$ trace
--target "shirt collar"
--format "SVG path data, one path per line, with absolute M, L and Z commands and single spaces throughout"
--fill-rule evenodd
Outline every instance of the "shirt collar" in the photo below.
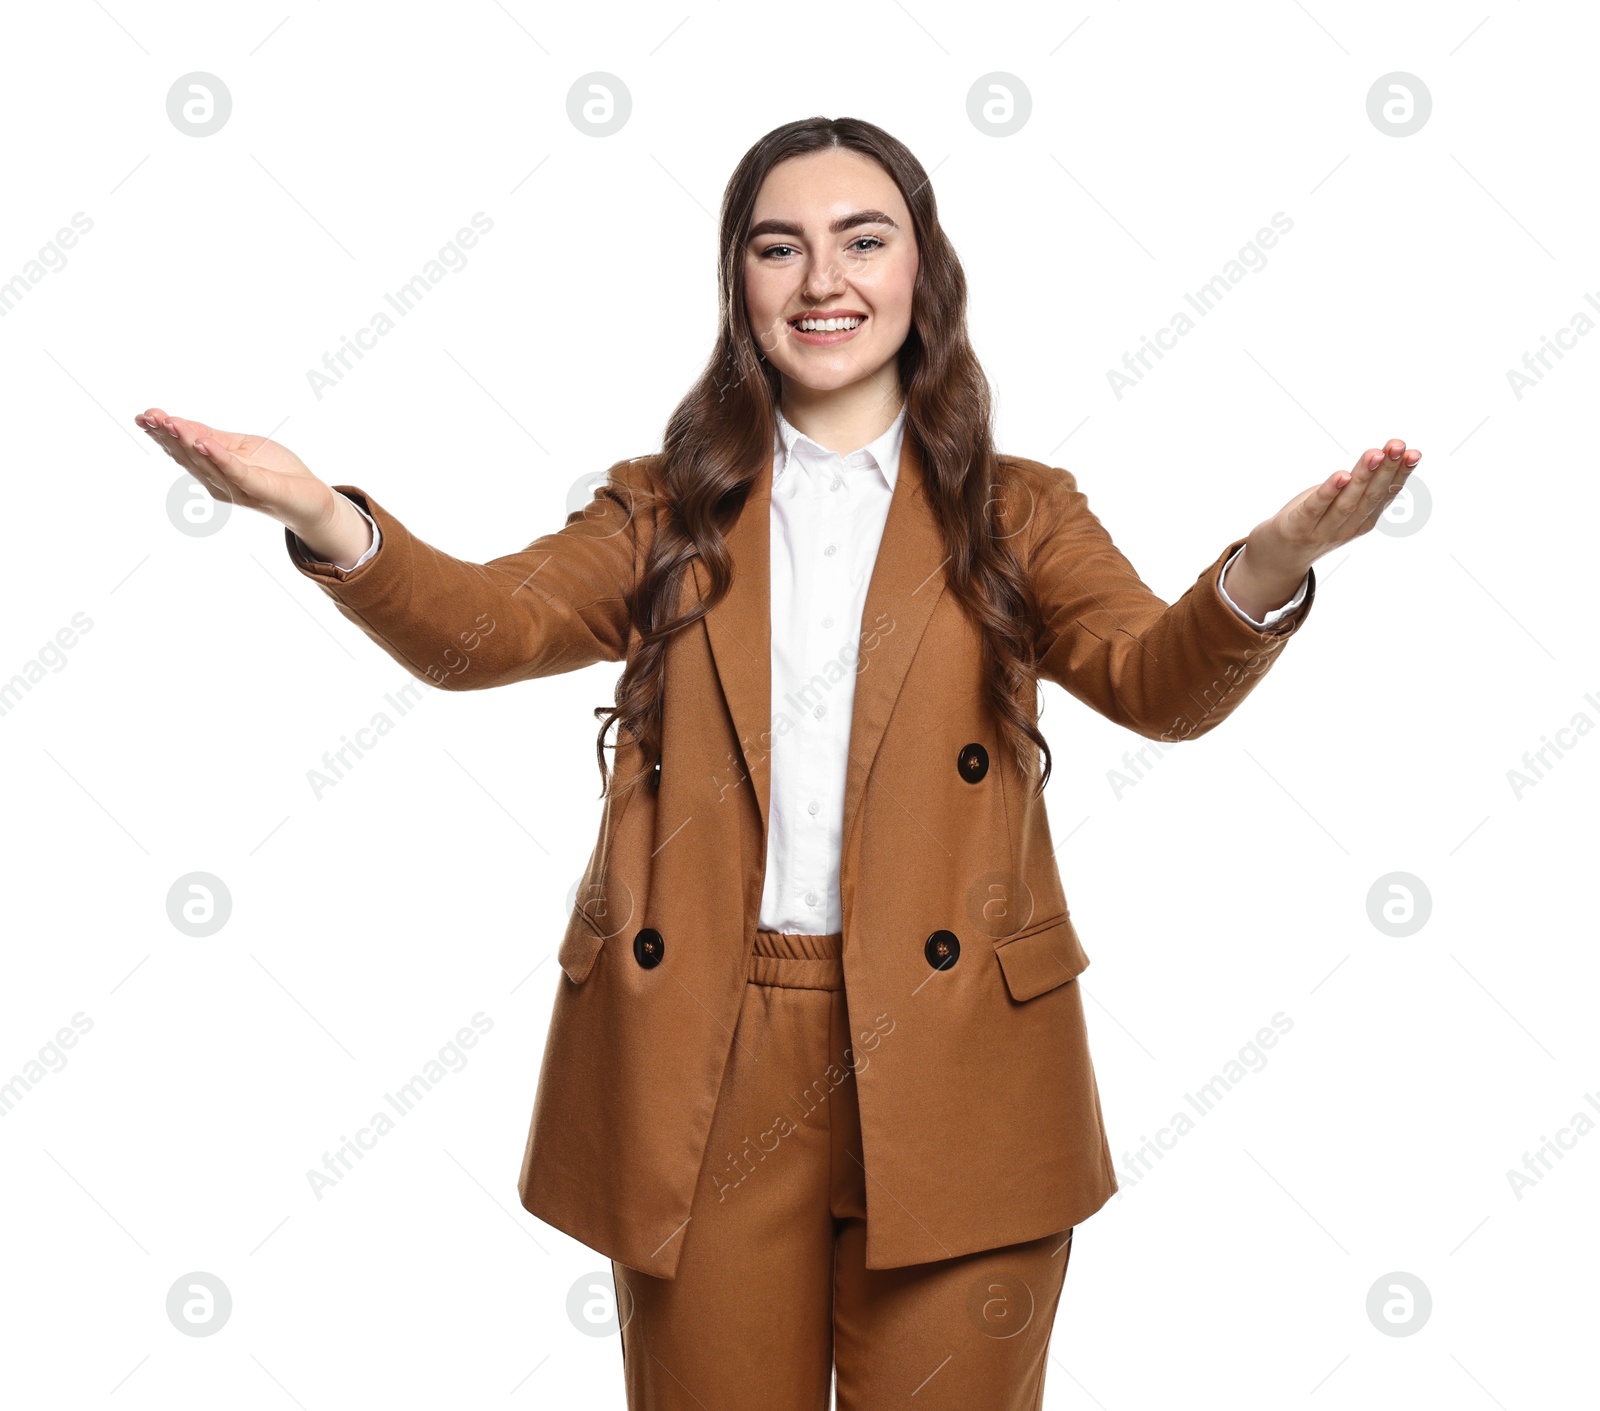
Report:
M 855 452 L 843 456 L 848 466 L 856 456 L 860 458 L 855 464 L 860 465 L 870 462 L 879 472 L 890 489 L 894 487 L 898 470 L 906 417 L 906 406 L 904 402 L 892 423 L 877 439 Z M 775 408 L 776 416 L 773 483 L 776 488 L 785 471 L 794 462 L 797 452 L 801 459 L 827 457 L 830 453 L 787 421 L 781 410 Z

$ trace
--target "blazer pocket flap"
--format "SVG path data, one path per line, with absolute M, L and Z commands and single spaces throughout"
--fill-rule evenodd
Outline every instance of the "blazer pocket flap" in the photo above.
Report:
M 1069 917 L 1064 914 L 1045 922 L 1031 926 L 1019 934 L 996 942 L 996 951 L 1007 987 L 1013 999 L 1020 1001 L 1028 1000 L 1077 977 L 1089 962 Z
M 569 979 L 576 983 L 581 983 L 587 978 L 606 940 L 587 919 L 581 909 L 575 909 L 569 921 L 558 950 L 558 963 Z

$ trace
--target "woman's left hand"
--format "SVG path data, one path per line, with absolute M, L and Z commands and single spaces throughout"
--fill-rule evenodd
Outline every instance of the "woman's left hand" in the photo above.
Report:
M 1296 497 L 1251 532 L 1240 555 L 1226 571 L 1227 594 L 1245 611 L 1256 618 L 1290 600 L 1314 560 L 1372 529 L 1423 454 L 1396 437 L 1381 448 L 1364 451 L 1350 471 L 1340 471 Z

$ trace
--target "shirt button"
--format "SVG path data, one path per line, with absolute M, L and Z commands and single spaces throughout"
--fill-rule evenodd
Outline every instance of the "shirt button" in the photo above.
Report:
M 808 891 L 805 895 L 805 900 L 808 905 L 816 906 L 817 902 L 817 894 L 813 891 Z
M 836 491 L 842 488 L 842 480 L 836 479 L 830 483 L 830 489 Z
M 825 705 L 819 704 L 813 712 L 814 717 L 820 720 L 825 713 L 826 709 Z
M 808 812 L 815 816 L 820 811 L 820 805 L 818 801 L 814 800 L 808 804 Z
M 825 628 L 832 628 L 834 619 L 830 616 L 823 619 L 821 625 Z
M 831 556 L 836 553 L 836 545 L 830 544 L 825 548 L 824 552 L 826 556 Z

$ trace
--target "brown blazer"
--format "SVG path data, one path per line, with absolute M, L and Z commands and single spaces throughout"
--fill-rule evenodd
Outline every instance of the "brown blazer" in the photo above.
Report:
M 867 1267 L 898 1267 L 1041 1237 L 1084 1221 L 1117 1191 L 1075 977 L 1089 964 L 1067 910 L 1044 803 L 1003 748 L 981 694 L 980 636 L 945 584 L 943 542 L 924 496 L 920 450 L 908 435 L 865 605 L 851 728 L 840 875 L 845 974 L 868 1190 Z M 763 883 L 770 777 L 769 462 L 726 538 L 735 567 L 730 593 L 667 648 L 661 769 L 637 789 L 624 786 L 642 765 L 636 744 L 619 747 L 593 853 L 558 949 L 559 981 L 518 1189 L 527 1210 L 619 1263 L 661 1278 L 674 1276 L 700 1172 L 749 1165 L 781 1141 L 780 1114 L 739 1153 L 707 1152 L 708 1133 L 740 1009 Z M 415 675 L 449 690 L 480 689 L 626 658 L 633 641 L 623 597 L 637 579 L 657 518 L 648 496 L 659 455 L 616 463 L 588 507 L 519 552 L 475 565 L 429 546 L 356 486 L 337 487 L 365 505 L 383 531 L 379 553 L 342 580 L 287 540 L 292 558 L 372 640 Z M 1216 583 L 1231 542 L 1171 607 L 1145 586 L 1088 506 L 1070 471 L 1003 456 L 1005 522 L 1043 606 L 1038 672 L 1107 717 L 1148 738 L 1193 739 L 1218 725 L 1249 693 L 1311 609 L 1315 576 L 1300 609 L 1258 631 L 1229 608 Z M 685 576 L 681 608 L 703 600 L 710 581 L 699 559 Z

